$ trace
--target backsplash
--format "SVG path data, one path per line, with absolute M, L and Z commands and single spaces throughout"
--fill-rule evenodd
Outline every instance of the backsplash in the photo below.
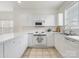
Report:
M 79 35 L 79 29 L 73 29 L 72 31 L 78 35 Z
M 51 29 L 51 31 L 55 31 L 56 30 L 56 26 L 47 26 L 41 27 L 37 27 L 31 26 L 33 27 L 29 26 L 27 26 L 22 29 L 27 32 L 34 31 L 45 31 L 45 32 L 49 29 Z

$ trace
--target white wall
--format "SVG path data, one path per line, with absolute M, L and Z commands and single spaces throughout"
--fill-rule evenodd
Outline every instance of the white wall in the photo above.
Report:
M 3 2 L 5 1 L 0 1 L 0 11 L 5 11 L 3 12 L 8 11 L 13 11 L 15 4 L 16 6 L 16 1 L 7 1 Z
M 32 27 L 32 25 L 33 21 L 31 20 L 37 20 L 38 17 L 42 18 L 44 20 L 48 23 L 49 23 L 49 20 L 50 19 L 51 19 L 51 23 L 53 23 L 51 24 L 56 23 L 56 19 L 54 22 L 52 20 L 53 20 L 53 16 L 52 16 L 53 14 L 56 18 L 56 12 L 58 11 L 54 10 L 56 11 L 51 10 L 53 11 L 49 11 L 52 13 L 47 12 L 49 13 L 43 13 L 37 12 L 33 13 L 29 12 L 25 9 L 21 9 L 21 8 L 17 6 L 15 9 L 15 21 L 14 19 L 15 23 L 15 32 L 21 32 L 27 30 L 25 31 L 29 31 L 27 29 L 28 28 L 32 30 L 38 29 L 36 27 Z M 48 20 L 47 22 L 46 20 L 47 20 Z M 26 29 L 24 29 L 25 27 Z M 48 19 L 46 19 L 46 18 L 47 18 Z M 54 25 L 55 25 L 56 24 L 54 24 Z M 48 27 L 48 26 L 47 25 L 47 27 Z
M 0 21 L 6 21 L 7 19 L 7 21 L 11 20 L 14 21 L 14 8 L 16 5 L 16 1 L 0 1 Z M 1 34 L 5 33 L 3 34 L 8 33 L 12 33 L 14 29 L 12 28 L 4 28 L 4 30 L 1 26 L 0 28 L 0 34 Z
M 13 12 L 5 11 L 0 11 L 0 20 L 13 20 Z

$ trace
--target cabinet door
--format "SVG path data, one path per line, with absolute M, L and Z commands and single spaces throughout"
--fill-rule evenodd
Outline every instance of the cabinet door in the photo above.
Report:
M 54 33 L 50 32 L 48 33 L 47 34 L 47 47 L 53 47 L 54 45 Z
M 24 44 L 23 43 L 24 48 L 27 48 L 28 46 L 28 35 L 24 35 L 23 39 L 25 40 L 22 40 Z
M 28 47 L 32 47 L 33 45 L 33 41 L 34 37 L 33 39 L 33 34 L 29 33 L 28 36 Z
M 27 47 L 27 36 L 22 36 L 18 37 L 14 39 L 9 40 L 5 42 L 4 43 L 4 57 L 7 58 L 12 58 L 21 57 Z
M 55 35 L 55 46 L 58 51 L 63 55 L 65 53 L 63 53 L 65 48 L 64 39 L 64 35 L 57 33 Z
M 79 43 L 78 42 L 70 40 L 65 39 L 65 47 L 64 51 L 65 49 L 64 53 L 64 57 L 79 57 L 79 45 L 78 47 Z
M 15 42 L 12 38 L 12 40 L 8 41 L 7 40 L 4 44 L 4 57 L 7 58 L 17 57 L 17 52 L 19 51 L 16 51 L 15 47 L 16 49 Z
M 26 50 L 28 45 L 27 44 L 27 35 L 22 35 L 24 36 L 21 36 L 15 39 L 15 45 L 14 43 L 15 47 L 15 51 L 17 51 L 17 57 L 21 57 L 25 50 Z
M 55 16 L 53 15 L 48 15 L 50 16 L 46 16 L 45 21 L 45 26 L 55 26 Z
M 58 46 L 58 37 L 56 32 L 55 34 L 55 47 L 57 50 Z
M 61 43 L 62 45 L 61 41 L 62 37 L 61 39 L 60 34 L 56 33 L 55 36 L 55 46 L 57 50 L 61 50 L 61 46 L 62 48 Z
M 0 58 L 3 58 L 3 43 L 0 43 Z

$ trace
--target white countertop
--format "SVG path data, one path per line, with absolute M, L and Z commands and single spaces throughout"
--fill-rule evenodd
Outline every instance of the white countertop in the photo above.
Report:
M 27 34 L 28 33 L 8 33 L 6 34 L 0 35 L 0 42 L 4 42 L 8 40 L 11 40 L 17 37 Z
M 0 42 L 3 42 L 10 39 L 14 38 L 14 34 L 12 33 L 8 33 L 10 34 L 6 34 L 0 35 Z
M 79 41 L 79 36 L 66 36 L 66 37 L 77 40 Z
M 32 32 L 28 32 L 16 33 L 11 33 L 0 35 L 0 42 L 4 42 L 8 40 L 10 40 L 16 37 L 22 36 L 23 35 L 27 35 L 27 33 L 35 33 L 33 30 Z M 44 34 L 47 33 L 46 31 Z M 51 32 L 49 33 L 54 33 L 52 32 Z

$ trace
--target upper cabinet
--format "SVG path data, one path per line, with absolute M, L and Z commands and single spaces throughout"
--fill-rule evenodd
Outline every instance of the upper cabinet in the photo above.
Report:
M 73 29 L 78 28 L 79 28 L 79 3 L 77 2 L 69 8 L 65 10 L 65 24 L 66 28 L 65 26 L 66 29 L 69 28 Z
M 42 26 L 55 26 L 55 16 L 53 15 L 28 15 L 30 16 L 22 15 L 24 16 L 20 16 L 19 20 L 22 20 L 21 23 L 22 21 L 21 25 L 23 23 L 23 26 L 36 26 L 35 23 L 38 22 L 42 22 Z M 23 21 L 23 20 L 24 20 L 25 21 Z
M 33 19 L 33 25 L 35 22 L 34 23 L 35 20 L 39 20 L 43 21 L 43 26 L 55 26 L 55 16 L 53 15 L 41 15 L 40 16 L 36 16 L 36 17 L 31 19 Z
M 55 20 L 55 16 L 53 15 L 48 15 L 45 20 L 45 26 L 55 26 L 55 22 L 56 24 Z

